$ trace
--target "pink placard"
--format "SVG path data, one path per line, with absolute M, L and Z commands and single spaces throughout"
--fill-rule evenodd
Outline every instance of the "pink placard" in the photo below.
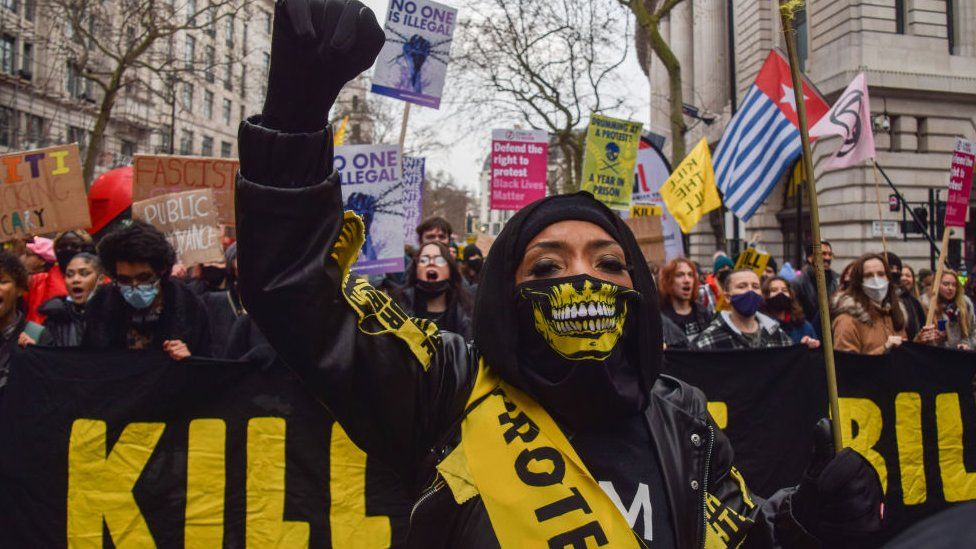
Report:
M 495 210 L 518 210 L 534 201 L 545 197 L 547 178 L 547 156 L 548 134 L 541 130 L 519 130 L 493 130 L 492 135 L 490 209 Z
M 972 142 L 961 139 L 957 139 L 955 148 L 951 163 L 948 196 L 946 204 L 945 227 L 965 227 L 966 217 L 973 178 L 974 168 L 974 160 L 976 160 L 976 147 Z

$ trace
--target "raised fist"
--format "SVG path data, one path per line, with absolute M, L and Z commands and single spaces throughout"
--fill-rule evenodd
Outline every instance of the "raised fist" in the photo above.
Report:
M 293 133 L 318 131 L 326 126 L 330 109 L 342 87 L 372 65 L 384 43 L 385 36 L 372 11 L 358 0 L 278 0 L 276 4 L 268 87 L 263 113 L 262 125 L 281 131 Z

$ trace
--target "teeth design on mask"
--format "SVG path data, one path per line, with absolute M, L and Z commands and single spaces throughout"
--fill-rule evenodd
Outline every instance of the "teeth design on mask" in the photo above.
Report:
M 577 305 L 571 305 L 555 309 L 552 312 L 553 319 L 558 321 L 562 320 L 600 318 L 611 318 L 616 316 L 616 305 L 596 302 L 588 302 Z
M 617 325 L 617 318 L 600 318 L 595 320 L 592 319 L 584 321 L 557 321 L 553 323 L 553 327 L 556 333 L 563 335 L 597 333 L 615 329 Z

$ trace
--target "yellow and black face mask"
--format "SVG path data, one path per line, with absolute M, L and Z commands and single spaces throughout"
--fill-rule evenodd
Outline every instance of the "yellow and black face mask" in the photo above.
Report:
M 610 356 L 623 336 L 628 307 L 638 294 L 632 290 L 585 275 L 528 282 L 518 286 L 520 298 L 531 304 L 535 328 L 553 351 L 566 360 L 604 360 Z

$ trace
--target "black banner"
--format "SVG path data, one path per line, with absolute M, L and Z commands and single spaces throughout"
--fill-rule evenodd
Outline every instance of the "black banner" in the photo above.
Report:
M 405 538 L 411 502 L 394 474 L 366 457 L 287 369 L 277 367 L 264 371 L 243 363 L 196 360 L 174 363 L 161 355 L 130 352 L 100 353 L 40 349 L 18 354 L 0 408 L 0 536 L 5 547 L 104 547 L 132 545 L 166 547 L 314 547 L 385 546 Z
M 973 380 L 976 373 L 976 354 L 908 344 L 882 357 L 836 353 L 842 427 L 845 443 L 865 456 L 878 471 L 886 492 L 885 527 L 879 541 L 890 537 L 914 523 L 957 502 L 976 499 L 976 404 L 973 397 Z M 712 353 L 667 352 L 667 372 L 700 387 L 710 399 L 710 410 L 733 442 L 738 466 L 747 482 L 758 494 L 767 496 L 779 488 L 798 484 L 809 457 L 812 428 L 817 418 L 825 416 L 827 407 L 822 354 L 800 348 Z

